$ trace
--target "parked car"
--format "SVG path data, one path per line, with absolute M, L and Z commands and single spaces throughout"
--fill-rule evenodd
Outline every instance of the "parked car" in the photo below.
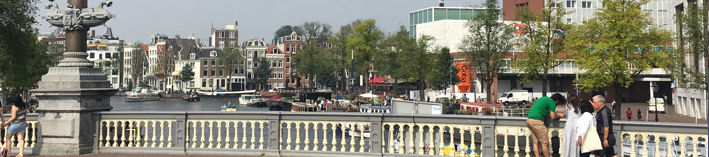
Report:
M 659 112 L 664 114 L 665 112 L 665 103 L 664 98 L 653 98 L 655 99 L 650 99 L 648 102 L 649 105 L 648 110 L 650 113 Z M 657 107 L 654 106 L 657 105 Z

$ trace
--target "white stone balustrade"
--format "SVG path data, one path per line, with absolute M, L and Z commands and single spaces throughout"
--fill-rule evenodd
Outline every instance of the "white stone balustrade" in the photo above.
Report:
M 344 121 L 304 121 L 282 120 L 280 125 L 282 132 L 279 143 L 284 150 L 295 151 L 312 151 L 335 152 L 369 152 L 369 142 L 368 141 L 371 135 L 370 130 L 367 130 L 371 124 L 368 122 Z
M 266 148 L 262 142 L 266 138 L 263 132 L 268 129 L 266 125 L 268 121 L 260 120 L 187 120 L 187 131 L 186 139 L 189 139 L 185 143 L 187 148 L 212 149 L 262 149 Z
M 153 119 L 149 120 L 145 119 L 106 119 L 100 121 L 98 145 L 104 147 L 134 147 L 157 148 L 168 148 L 172 147 L 171 141 L 164 139 L 170 139 L 172 135 L 171 129 L 175 122 L 175 120 L 163 119 Z
M 398 123 L 394 122 L 390 123 L 386 122 L 382 126 L 384 136 L 382 136 L 382 149 L 383 153 L 396 154 L 437 155 L 443 155 L 450 156 L 454 155 L 463 156 L 469 156 L 474 153 L 479 155 L 482 152 L 478 148 L 480 140 L 475 140 L 476 135 L 479 137 L 482 132 L 480 125 L 447 124 L 435 123 Z M 465 149 L 456 151 L 459 145 L 461 145 L 460 149 Z M 468 148 L 470 148 L 470 154 L 468 154 Z
M 27 123 L 27 127 L 25 128 L 24 141 L 24 147 L 27 148 L 34 148 L 37 142 L 37 140 L 38 124 L 36 120 L 27 120 L 26 123 Z M 0 132 L 4 133 L 0 136 L 3 139 L 0 139 L 0 140 L 3 147 L 6 146 L 6 142 L 9 142 L 5 140 L 5 138 L 6 134 L 4 134 L 9 126 L 7 126 L 3 128 L 0 128 Z M 12 145 L 11 145 L 13 148 L 18 147 L 18 143 L 15 138 L 11 138 L 11 141 Z

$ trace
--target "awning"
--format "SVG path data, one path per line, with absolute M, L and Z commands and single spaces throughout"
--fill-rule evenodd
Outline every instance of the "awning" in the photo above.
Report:
M 388 79 L 381 77 L 374 76 L 373 79 L 372 79 L 367 83 L 371 84 L 382 83 L 387 80 L 388 80 Z

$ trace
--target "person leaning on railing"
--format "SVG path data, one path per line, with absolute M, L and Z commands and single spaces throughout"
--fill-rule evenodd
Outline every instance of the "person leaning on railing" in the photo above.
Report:
M 533 141 L 533 151 L 536 157 L 540 157 L 539 146 L 541 145 L 543 153 L 545 157 L 549 157 L 550 155 L 548 141 L 549 143 L 547 128 L 544 123 L 547 117 L 548 117 L 554 120 L 565 117 L 565 113 L 556 113 L 555 111 L 557 105 L 562 105 L 566 103 L 565 97 L 560 94 L 556 93 L 551 97 L 542 97 L 535 101 L 528 115 L 528 118 L 526 123 L 531 133 Z

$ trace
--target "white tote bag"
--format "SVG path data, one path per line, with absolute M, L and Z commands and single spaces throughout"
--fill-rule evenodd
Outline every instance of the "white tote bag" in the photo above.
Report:
M 595 125 L 591 124 L 583 140 L 581 151 L 582 153 L 586 153 L 591 152 L 597 150 L 601 150 L 603 149 L 598 133 L 597 133 Z

